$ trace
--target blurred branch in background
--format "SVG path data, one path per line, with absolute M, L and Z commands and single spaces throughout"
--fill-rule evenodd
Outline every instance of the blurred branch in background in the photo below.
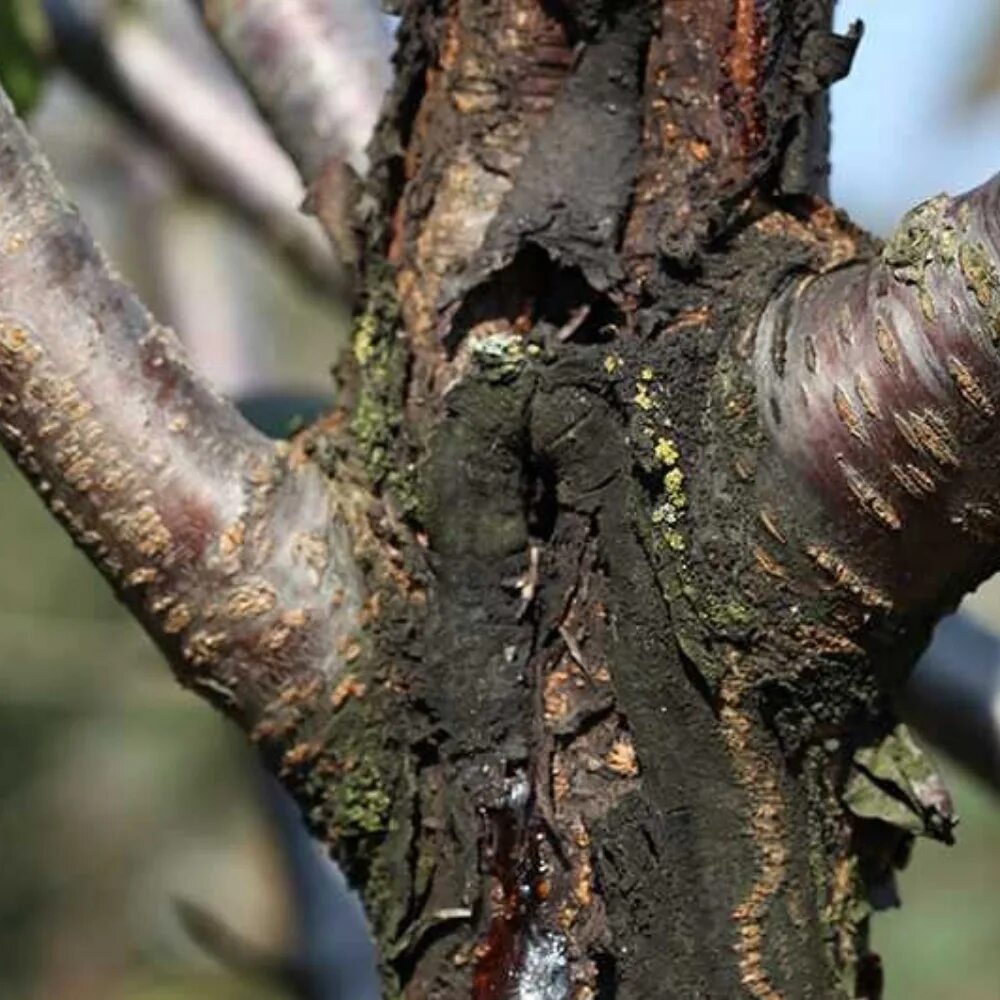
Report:
M 1000 638 L 993 629 L 985 627 L 964 613 L 946 617 L 936 628 L 933 640 L 910 677 L 903 695 L 902 708 L 904 714 L 918 731 L 957 762 L 988 783 L 996 791 L 1000 791 Z
M 207 27 L 247 86 L 282 146 L 292 156 L 308 189 L 308 202 L 347 265 L 356 258 L 355 214 L 360 194 L 359 180 L 368 170 L 367 148 L 384 96 L 392 81 L 391 58 L 394 40 L 390 23 L 375 0 L 284 0 L 280 5 L 266 0 L 193 0 Z
M 190 56 L 189 48 L 155 30 L 136 14 L 97 10 L 80 0 L 42 0 L 49 20 L 56 59 L 97 97 L 155 144 L 181 172 L 185 180 L 228 207 L 317 287 L 333 295 L 345 294 L 342 271 L 328 242 L 317 223 L 299 210 L 305 192 L 294 168 L 237 87 L 225 83 L 222 64 L 212 67 Z
M 994 25 L 985 45 L 983 56 L 975 65 L 969 88 L 969 97 L 974 104 L 994 98 L 1000 93 L 1000 8 L 993 15 Z

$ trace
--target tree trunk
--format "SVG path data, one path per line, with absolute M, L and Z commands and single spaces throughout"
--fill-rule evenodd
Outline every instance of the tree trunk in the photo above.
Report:
M 40 491 L 160 642 L 183 682 L 204 692 L 249 732 L 363 893 L 379 945 L 387 997 L 492 1000 L 878 998 L 882 972 L 866 941 L 870 910 L 893 900 L 893 878 L 916 834 L 951 839 L 948 795 L 893 713 L 892 698 L 939 614 L 1000 561 L 996 413 L 1000 381 L 1000 178 L 959 199 L 937 198 L 914 210 L 883 248 L 827 205 L 827 87 L 847 71 L 859 34 L 832 35 L 832 0 L 416 0 L 403 4 L 395 82 L 369 155 L 332 146 L 324 124 L 341 120 L 344 96 L 330 93 L 333 9 L 312 0 L 205 0 L 202 7 L 306 176 L 312 207 L 342 242 L 340 160 L 372 164 L 358 222 L 366 233 L 353 355 L 343 367 L 345 410 L 305 432 L 291 449 L 273 449 L 185 369 L 171 342 L 105 267 L 5 103 L 0 100 L 0 435 Z M 100 446 L 111 469 L 96 468 L 83 451 Z
M 370 713 L 355 713 L 362 787 L 345 808 L 321 811 L 339 855 L 363 889 L 382 952 L 389 996 L 448 998 L 877 997 L 878 959 L 867 950 L 868 914 L 917 828 L 950 829 L 933 805 L 912 805 L 862 756 L 888 744 L 903 773 L 911 765 L 886 694 L 919 645 L 829 546 L 854 526 L 800 525 L 759 407 L 753 339 L 769 301 L 796 277 L 828 271 L 872 252 L 873 243 L 820 199 L 827 175 L 825 86 L 847 71 L 855 39 L 831 35 L 831 1 L 630 3 L 443 0 L 406 5 L 393 90 L 374 147 L 373 214 L 355 346 L 355 436 L 380 495 L 375 536 L 402 555 L 369 626 L 376 655 L 358 674 Z M 335 475 L 342 451 L 318 438 Z

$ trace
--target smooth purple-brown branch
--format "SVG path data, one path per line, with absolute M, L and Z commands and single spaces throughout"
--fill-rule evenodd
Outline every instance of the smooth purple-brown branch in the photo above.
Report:
M 1000 264 L 1000 175 L 961 197 L 936 196 L 909 212 L 876 259 L 821 275 L 800 275 L 767 309 L 756 341 L 756 372 L 762 416 L 774 446 L 772 476 L 763 499 L 780 520 L 785 518 L 810 554 L 842 582 L 851 580 L 870 605 L 931 612 L 954 600 L 996 566 L 1000 539 Z
M 189 368 L 175 335 L 157 324 L 129 288 L 113 273 L 7 100 L 0 91 L 0 440 L 53 512 L 165 651 L 181 681 L 201 691 L 248 727 L 254 725 L 289 685 L 331 681 L 340 669 L 356 623 L 361 588 L 346 531 L 339 521 L 328 483 L 312 464 L 292 459 L 288 446 L 266 440 Z

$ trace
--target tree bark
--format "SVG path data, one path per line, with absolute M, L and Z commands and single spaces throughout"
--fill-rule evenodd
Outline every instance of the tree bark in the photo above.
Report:
M 892 880 L 916 833 L 949 840 L 953 823 L 945 791 L 895 715 L 891 699 L 938 615 L 997 562 L 993 470 L 1000 276 L 999 184 L 918 208 L 883 248 L 826 203 L 826 88 L 847 71 L 857 37 L 831 34 L 832 0 L 621 0 L 414 0 L 403 5 L 395 81 L 369 154 L 362 287 L 352 357 L 343 372 L 345 410 L 303 435 L 255 512 L 279 540 L 252 553 L 285 552 L 263 638 L 217 643 L 208 662 L 191 659 L 202 620 L 167 629 L 153 605 L 131 598 L 184 677 L 193 663 L 238 700 L 237 718 L 251 731 L 363 894 L 380 948 L 387 997 L 444 999 L 878 998 L 882 974 L 867 939 L 870 910 L 893 898 Z M 264 445 L 177 366 L 55 198 L 23 135 L 6 123 L 0 159 L 4 240 L 39 203 L 49 206 L 23 260 L 8 248 L 0 257 L 0 355 L 6 440 L 43 493 L 56 481 L 64 515 L 126 596 L 145 555 L 203 618 L 231 584 L 200 552 L 237 516 L 224 505 L 245 466 L 265 463 Z M 59 439 L 79 407 L 54 390 L 78 391 L 157 497 L 102 498 Z M 258 95 L 313 182 L 336 152 L 302 128 L 330 99 L 309 73 L 295 95 L 260 84 Z M 292 572 L 314 551 L 282 540 L 318 519 L 337 558 L 313 583 L 308 643 L 257 661 L 308 585 Z M 89 322 L 107 339 L 81 373 L 65 331 Z M 166 440 L 182 476 L 165 476 L 153 457 Z M 164 525 L 163 544 L 144 541 L 148 504 Z M 150 448 L 124 447 L 136 425 L 150 429 Z M 109 385 L 128 402 L 120 416 L 106 405 Z M 225 38 L 225 20 L 244 8 L 212 3 Z M 317 66 L 327 57 L 318 34 L 306 48 Z M 57 418 L 55 439 L 40 430 L 47 406 Z M 263 24 L 278 8 L 261 0 L 251 7 Z M 283 34 L 271 54 L 296 62 Z
M 951 818 L 943 792 L 894 715 L 890 697 L 944 599 L 886 605 L 853 558 L 869 531 L 856 502 L 833 531 L 823 481 L 810 494 L 775 421 L 759 356 L 766 348 L 786 287 L 811 275 L 824 290 L 877 250 L 874 242 L 826 204 L 826 87 L 847 71 L 858 34 L 833 36 L 830 2 L 616 4 L 456 1 L 405 6 L 394 90 L 372 151 L 378 215 L 366 261 L 367 306 L 356 329 L 359 396 L 354 426 L 376 487 L 423 544 L 428 607 L 415 639 L 379 622 L 376 634 L 403 672 L 406 702 L 398 717 L 409 794 L 396 803 L 374 856 L 408 859 L 367 894 L 391 990 L 407 997 L 877 997 L 879 964 L 867 945 L 868 913 L 885 898 L 915 831 L 948 838 Z M 801 435 L 821 436 L 824 427 L 797 413 Z M 836 467 L 833 445 L 811 457 Z M 895 553 L 873 555 L 891 573 Z

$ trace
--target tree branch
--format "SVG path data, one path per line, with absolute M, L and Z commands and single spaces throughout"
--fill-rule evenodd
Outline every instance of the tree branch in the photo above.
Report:
M 325 685 L 338 674 L 351 641 L 360 602 L 360 583 L 346 530 L 339 521 L 327 484 L 316 468 L 260 435 L 188 368 L 174 334 L 157 325 L 131 290 L 112 272 L 5 97 L 0 92 L 0 439 L 44 500 L 168 656 L 181 682 L 197 689 L 249 728 L 260 723 L 290 685 Z
M 845 267 L 822 276 L 801 275 L 770 304 L 762 320 L 755 351 L 759 401 L 774 450 L 764 500 L 783 523 L 782 534 L 795 533 L 816 562 L 842 568 L 833 575 L 841 586 L 850 586 L 871 606 L 933 614 L 956 600 L 996 566 L 1000 536 L 997 451 L 1000 446 L 1000 351 L 1000 174 L 982 186 L 957 198 L 938 196 L 911 210 L 874 261 Z
M 291 163 L 272 141 L 257 118 L 224 97 L 188 58 L 174 54 L 157 35 L 134 18 L 120 19 L 105 29 L 85 17 L 71 0 L 45 0 L 59 61 L 95 96 L 154 141 L 191 182 L 229 208 L 319 288 L 342 295 L 344 291 L 336 260 L 320 228 L 298 211 L 304 190 Z
M 297 165 L 310 191 L 310 204 L 339 247 L 345 246 L 345 163 L 360 177 L 367 172 L 366 147 L 374 128 L 385 92 L 391 81 L 391 35 L 377 4 L 352 0 L 195 0 L 208 26 L 253 95 L 281 144 Z

